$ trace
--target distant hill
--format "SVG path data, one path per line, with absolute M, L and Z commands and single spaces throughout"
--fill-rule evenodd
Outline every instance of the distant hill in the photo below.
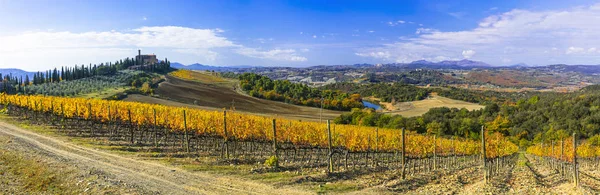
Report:
M 182 63 L 172 62 L 171 65 L 172 68 L 180 69 L 197 70 L 201 70 L 216 71 L 221 72 L 230 71 L 234 71 L 240 69 L 244 69 L 253 68 L 253 66 L 244 65 L 238 66 L 217 66 L 205 65 L 197 63 L 188 65 L 180 64 Z
M 6 75 L 11 75 L 11 73 L 13 77 L 21 77 L 21 75 L 24 79 L 26 76 L 27 75 L 32 79 L 35 72 L 28 72 L 20 69 L 12 68 L 9 68 L 5 69 L 0 69 L 0 75 L 1 73 L 3 77 Z

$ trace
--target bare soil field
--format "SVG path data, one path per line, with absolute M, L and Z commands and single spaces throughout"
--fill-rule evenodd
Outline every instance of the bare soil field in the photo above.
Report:
M 237 92 L 231 84 L 225 84 L 221 83 L 217 84 L 205 83 L 177 78 L 172 76 L 166 76 L 166 81 L 161 83 L 155 92 L 160 98 L 138 95 L 130 95 L 124 101 L 133 101 L 158 104 L 180 106 L 194 107 L 204 109 L 215 110 L 230 109 L 234 107 L 236 111 L 251 113 L 270 116 L 275 115 L 293 119 L 315 121 L 319 121 L 320 115 L 320 109 L 316 108 L 293 105 L 280 102 L 265 100 L 248 96 Z M 323 120 L 333 119 L 344 112 L 323 109 Z
M 404 102 L 398 103 L 394 105 L 389 105 L 383 104 L 386 108 L 385 114 L 386 113 L 401 115 L 407 117 L 421 116 L 432 108 L 442 107 L 455 108 L 462 109 L 460 108 L 465 108 L 468 110 L 476 110 L 484 108 L 484 106 L 477 104 L 448 98 L 436 95 L 437 94 L 431 94 L 427 99 L 423 100 L 408 102 Z

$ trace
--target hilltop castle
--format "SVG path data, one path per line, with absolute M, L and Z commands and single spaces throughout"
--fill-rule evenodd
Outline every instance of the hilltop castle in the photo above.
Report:
M 152 65 L 158 63 L 158 62 L 157 58 L 155 54 L 147 54 L 143 55 L 141 54 L 141 50 L 138 50 L 138 55 L 136 56 L 136 60 L 139 64 L 136 65 Z

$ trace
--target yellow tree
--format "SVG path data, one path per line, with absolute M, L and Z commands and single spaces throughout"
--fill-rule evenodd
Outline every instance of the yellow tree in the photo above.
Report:
M 504 117 L 500 115 L 498 115 L 493 121 L 486 123 L 486 125 L 487 129 L 491 132 L 497 132 L 501 133 L 505 135 L 508 135 L 508 131 L 510 126 L 510 122 L 508 118 L 509 117 Z

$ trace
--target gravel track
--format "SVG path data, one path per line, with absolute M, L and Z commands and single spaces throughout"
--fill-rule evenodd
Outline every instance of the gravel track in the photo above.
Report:
M 0 134 L 9 136 L 13 142 L 18 142 L 17 147 L 19 145 L 25 147 L 18 150 L 33 151 L 37 153 L 43 154 L 48 158 L 58 159 L 68 165 L 90 172 L 99 172 L 115 180 L 122 181 L 136 188 L 143 194 L 307 194 L 307 192 L 296 189 L 286 188 L 275 188 L 271 186 L 259 183 L 226 176 L 220 176 L 199 172 L 192 173 L 176 168 L 167 166 L 157 163 L 130 158 L 79 146 L 48 136 L 38 134 L 15 126 L 4 122 L 0 122 Z

